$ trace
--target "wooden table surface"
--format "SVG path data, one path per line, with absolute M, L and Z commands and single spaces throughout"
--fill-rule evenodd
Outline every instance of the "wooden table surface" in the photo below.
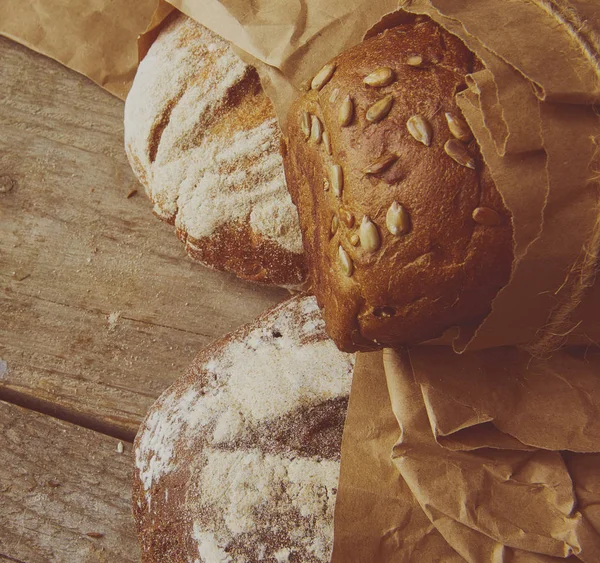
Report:
M 123 103 L 83 77 L 0 36 L 0 441 L 0 562 L 39 563 L 137 562 L 139 555 L 130 508 L 131 442 L 151 402 L 180 374 L 203 346 L 251 319 L 288 295 L 284 290 L 250 285 L 225 274 L 211 271 L 189 261 L 172 228 L 152 216 L 151 207 L 129 167 L 122 146 Z M 125 443 L 124 453 L 116 451 L 119 440 Z

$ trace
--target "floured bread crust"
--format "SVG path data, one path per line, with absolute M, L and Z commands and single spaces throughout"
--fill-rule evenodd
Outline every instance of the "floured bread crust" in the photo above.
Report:
M 489 312 L 493 298 L 509 280 L 513 256 L 512 221 L 456 103 L 455 94 L 466 87 L 465 80 L 477 62 L 462 42 L 427 18 L 416 17 L 414 21 L 389 30 L 354 47 L 336 57 L 313 82 L 313 88 L 291 106 L 288 122 L 289 146 L 285 162 L 289 189 L 299 210 L 313 290 L 322 308 L 330 336 L 345 351 L 368 350 L 414 343 L 438 337 L 449 327 L 476 325 Z
M 175 226 L 191 257 L 210 267 L 233 272 L 242 278 L 269 284 L 299 287 L 305 279 L 303 251 L 297 213 L 286 187 L 281 154 L 281 135 L 270 100 L 263 92 L 255 69 L 244 63 L 220 37 L 183 15 L 177 15 L 164 28 L 141 63 L 125 105 L 125 149 L 132 167 L 153 203 L 155 215 Z
M 276 307 L 255 321 L 201 352 L 186 375 L 169 388 L 151 408 L 135 440 L 136 462 L 133 491 L 134 513 L 141 542 L 143 563 L 182 562 L 222 563 L 267 561 L 312 563 L 329 562 L 333 541 L 333 512 L 338 483 L 342 433 L 348 401 L 354 357 L 339 351 L 326 335 L 315 297 L 295 297 Z

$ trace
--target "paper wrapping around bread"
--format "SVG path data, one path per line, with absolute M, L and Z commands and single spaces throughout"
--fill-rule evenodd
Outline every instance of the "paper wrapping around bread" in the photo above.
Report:
M 3 0 L 0 12 L 0 34 L 54 59 L 89 78 L 116 96 L 124 100 L 133 80 L 138 64 L 137 38 L 147 27 L 158 0 L 144 0 L 133 2 L 129 0 L 39 0 Z
M 547 563 L 551 561 L 600 561 L 600 510 L 600 456 L 597 452 L 599 421 L 589 402 L 598 407 L 600 352 L 562 353 L 552 360 L 532 360 L 526 352 L 509 347 L 458 356 L 449 348 L 416 348 L 409 351 L 358 354 L 342 448 L 342 463 L 335 519 L 334 563 L 373 561 L 380 563 L 412 563 L 430 561 L 485 563 Z M 433 362 L 447 369 L 430 370 Z M 488 372 L 495 380 L 480 376 Z

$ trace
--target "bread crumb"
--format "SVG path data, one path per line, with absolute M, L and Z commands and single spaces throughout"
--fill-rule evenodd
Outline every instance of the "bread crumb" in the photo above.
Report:
M 108 316 L 108 321 L 109 331 L 113 331 L 117 328 L 116 327 L 121 314 L 120 312 L 111 312 Z
M 8 375 L 9 371 L 8 370 L 8 366 L 6 361 L 2 359 L 0 359 L 0 379 L 4 378 Z

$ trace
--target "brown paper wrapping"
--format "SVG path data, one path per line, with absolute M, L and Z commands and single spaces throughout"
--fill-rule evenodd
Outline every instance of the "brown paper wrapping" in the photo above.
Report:
M 588 514 L 580 508 L 590 504 L 577 496 L 587 491 L 598 501 L 600 474 L 598 454 L 560 453 L 564 449 L 586 452 L 598 449 L 598 420 L 590 404 L 599 406 L 600 353 L 576 356 L 564 351 L 554 360 L 532 360 L 526 352 L 508 348 L 456 356 L 451 350 L 416 348 L 409 351 L 384 351 L 385 371 L 394 411 L 401 429 L 401 436 L 393 450 L 394 462 L 418 503 L 447 541 L 469 561 L 494 561 L 494 554 L 502 552 L 507 561 L 506 550 L 563 558 L 572 556 L 582 561 L 600 561 L 600 540 L 597 514 Z M 531 447 L 521 448 L 501 439 L 505 436 Z M 434 408 L 444 393 L 449 399 L 439 411 Z M 468 527 L 468 542 L 453 532 Z M 569 466 L 576 466 L 581 471 L 569 472 Z M 444 439 L 449 437 L 451 443 L 443 445 Z M 446 408 L 453 403 L 459 408 Z
M 348 483 L 348 487 L 341 488 L 338 493 L 334 533 L 337 541 L 333 559 L 350 563 L 373 561 L 394 561 L 398 563 L 412 561 L 442 561 L 451 563 L 464 561 L 447 543 L 418 506 L 408 500 L 413 497 L 405 482 L 400 479 L 389 455 L 397 439 L 398 426 L 392 410 L 383 372 L 382 357 L 380 353 L 362 354 L 357 357 L 359 377 L 354 377 L 349 410 L 343 441 L 344 460 L 339 483 Z M 372 401 L 367 407 L 360 399 L 366 396 Z M 369 460 L 369 466 L 377 469 L 365 471 L 365 460 Z M 372 530 L 381 530 L 381 534 L 372 534 Z
M 147 27 L 158 0 L 87 0 L 83 1 L 45 0 L 3 0 L 0 10 L 0 34 L 10 38 L 60 62 L 66 66 L 86 76 L 116 96 L 125 99 L 136 71 L 138 61 L 137 38 Z

